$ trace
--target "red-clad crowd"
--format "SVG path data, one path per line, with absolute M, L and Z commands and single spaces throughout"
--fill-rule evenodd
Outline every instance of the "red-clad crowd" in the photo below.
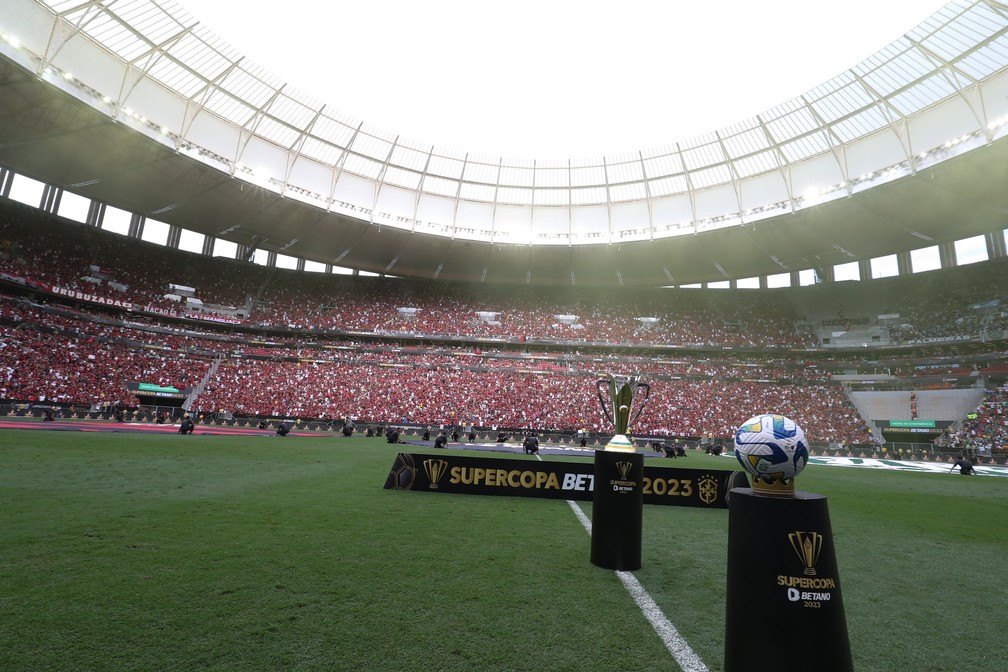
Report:
M 690 347 L 799 349 L 817 346 L 814 323 L 802 313 L 787 292 L 768 291 L 636 290 L 583 291 L 528 286 L 500 288 L 393 279 L 350 277 L 292 271 L 179 251 L 93 228 L 68 223 L 25 206 L 0 202 L 0 271 L 38 285 L 85 293 L 99 302 L 123 301 L 140 310 L 242 321 L 245 325 L 302 330 L 503 339 L 510 341 L 554 340 L 578 343 L 657 344 Z M 886 310 L 885 327 L 895 342 L 997 335 L 1008 326 L 1003 307 L 1008 298 L 1003 281 L 1003 260 L 909 278 L 893 278 L 873 282 L 888 287 L 865 315 L 851 315 L 856 309 L 847 304 L 844 318 L 873 325 Z M 192 288 L 208 313 L 164 297 L 173 284 Z M 816 304 L 817 319 L 830 315 L 828 287 Z M 836 306 L 834 318 L 844 312 L 845 306 Z
M 750 415 L 771 410 L 802 417 L 809 432 L 820 432 L 826 440 L 854 442 L 863 436 L 863 425 L 840 387 L 829 383 L 827 375 L 808 368 L 749 362 L 715 363 L 693 358 L 664 361 L 638 356 L 592 356 L 558 353 L 530 356 L 512 351 L 458 348 L 408 349 L 376 345 L 342 345 L 337 348 L 277 343 L 255 345 L 243 340 L 223 341 L 220 334 L 177 333 L 156 325 L 113 324 L 112 318 L 33 304 L 10 298 L 0 301 L 0 398 L 96 405 L 118 401 L 130 407 L 138 403 L 125 384 L 141 381 L 184 388 L 195 387 L 210 370 L 214 353 L 227 355 L 197 398 L 193 411 L 335 419 L 346 417 L 376 422 L 408 422 L 570 430 L 580 428 L 607 431 L 594 385 L 602 373 L 636 373 L 651 381 L 653 393 L 636 426 L 637 432 L 725 436 Z M 756 373 L 798 385 L 753 382 Z
M 210 413 L 223 410 L 241 414 L 257 413 L 328 419 L 350 418 L 380 423 L 469 424 L 485 427 L 521 427 L 564 430 L 582 428 L 604 432 L 611 428 L 603 418 L 596 390 L 598 375 L 580 371 L 565 375 L 497 369 L 480 371 L 458 366 L 436 366 L 424 357 L 400 356 L 397 364 L 244 360 L 228 360 L 218 369 L 197 401 L 200 412 Z M 705 435 L 730 436 L 738 425 L 753 415 L 769 412 L 782 413 L 797 420 L 811 437 L 824 441 L 866 442 L 869 438 L 865 425 L 840 385 L 822 384 L 780 385 L 713 378 L 663 379 L 650 379 L 651 395 L 634 427 L 639 432 L 697 436 Z
M 182 353 L 128 347 L 90 337 L 75 337 L 0 324 L 0 398 L 28 401 L 50 401 L 93 405 L 118 401 L 126 405 L 136 405 L 138 400 L 127 390 L 126 381 L 139 381 L 182 388 L 196 385 L 209 367 L 209 360 L 191 358 Z
M 640 344 L 645 343 L 669 343 L 697 346 L 738 347 L 810 347 L 816 342 L 810 331 L 801 328 L 793 310 L 780 298 L 761 296 L 678 294 L 673 297 L 658 290 L 619 294 L 610 292 L 573 296 L 568 292 L 511 288 L 506 292 L 489 288 L 446 287 L 427 283 L 364 281 L 336 283 L 330 280 L 276 273 L 251 318 L 259 324 L 305 329 L 332 329 L 381 334 L 413 334 L 491 338 Z
M 726 436 L 751 415 L 775 411 L 796 419 L 813 441 L 866 442 L 869 432 L 841 386 L 830 382 L 830 367 L 802 361 L 801 350 L 815 346 L 814 320 L 802 314 L 788 292 L 672 290 L 594 291 L 529 287 L 505 288 L 304 273 L 182 252 L 60 220 L 32 209 L 0 201 L 0 278 L 12 293 L 0 299 L 0 399 L 137 404 L 125 383 L 141 381 L 187 388 L 206 382 L 193 411 L 373 421 L 607 431 L 594 388 L 601 372 L 640 374 L 652 384 L 652 395 L 635 427 L 637 432 Z M 896 338 L 921 339 L 1001 333 L 1003 284 L 995 281 L 1006 262 L 997 261 L 918 279 L 895 278 L 872 310 L 889 312 L 887 325 Z M 165 297 L 173 284 L 188 287 L 219 316 L 241 320 L 238 331 L 194 327 L 171 318 L 185 313 L 183 303 Z M 529 352 L 523 343 L 554 341 L 586 351 Z M 644 355 L 601 345 L 656 345 L 669 355 Z M 399 335 L 427 338 L 443 345 L 400 347 L 389 344 Z M 88 294 L 85 298 L 50 293 L 53 288 Z M 961 366 L 942 363 L 940 371 L 956 375 Z M 33 293 L 47 303 L 30 303 L 22 297 Z M 211 376 L 215 356 L 223 359 Z

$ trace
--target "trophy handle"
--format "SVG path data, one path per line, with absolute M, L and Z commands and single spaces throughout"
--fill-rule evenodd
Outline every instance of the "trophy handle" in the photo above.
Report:
M 602 408 L 605 417 L 610 423 L 615 424 L 615 420 L 612 414 L 611 401 L 607 404 L 606 399 L 610 397 L 610 380 L 601 379 L 597 381 L 597 389 L 598 399 Z
M 637 383 L 637 390 L 644 390 L 644 396 L 640 398 L 640 402 L 637 406 L 637 410 L 633 417 L 628 421 L 627 425 L 628 427 L 633 424 L 641 414 L 648 401 L 650 393 L 650 385 L 646 383 Z

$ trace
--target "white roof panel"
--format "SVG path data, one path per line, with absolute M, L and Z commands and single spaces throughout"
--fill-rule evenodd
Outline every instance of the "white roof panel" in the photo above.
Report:
M 670 195 L 716 189 L 828 153 L 925 111 L 1008 68 L 1008 12 L 1002 3 L 983 0 L 955 0 L 879 51 L 831 79 L 760 114 L 716 130 L 638 152 L 567 161 L 475 156 L 422 142 L 402 139 L 395 133 L 369 126 L 338 111 L 341 103 L 352 103 L 354 92 L 331 89 L 321 95 L 333 98 L 326 105 L 288 86 L 281 76 L 248 61 L 173 0 L 126 0 L 86 3 L 76 0 L 39 1 L 65 23 L 52 33 L 62 40 L 88 39 L 190 103 L 189 109 L 213 114 L 293 156 L 270 172 L 285 176 L 299 153 L 352 175 L 453 199 L 522 206 L 593 205 L 608 207 L 612 202 L 645 201 Z M 128 108 L 129 82 L 122 91 L 99 91 Z M 178 127 L 178 120 L 150 118 L 151 123 Z M 411 60 L 411 65 L 431 70 L 433 66 Z M 980 133 L 983 113 L 973 122 Z M 58 42 L 48 47 L 55 54 L 61 46 Z

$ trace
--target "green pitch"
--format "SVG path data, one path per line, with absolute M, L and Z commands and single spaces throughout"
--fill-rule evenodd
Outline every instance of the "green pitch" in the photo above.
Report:
M 675 670 L 679 667 L 613 573 L 590 564 L 590 538 L 565 501 L 384 491 L 381 487 L 398 448 L 376 438 L 232 437 L 76 433 L 6 430 L 0 441 L 0 670 L 322 670 Z M 1008 643 L 1000 633 L 1008 598 L 1004 577 L 1008 568 L 1008 479 L 890 472 L 810 465 L 799 479 L 799 489 L 827 494 L 853 656 L 856 670 L 988 672 L 1008 661 Z M 722 670 L 727 511 L 651 506 L 644 509 L 643 568 L 634 574 L 712 672 Z M 754 655 L 786 655 L 788 634 L 767 626 L 767 650 Z M 725 460 L 692 453 L 675 467 L 726 466 Z

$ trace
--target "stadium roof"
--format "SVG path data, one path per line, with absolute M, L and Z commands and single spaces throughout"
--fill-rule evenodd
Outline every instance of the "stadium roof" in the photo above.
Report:
M 1008 5 L 990 0 L 955 0 L 886 48 L 825 83 L 756 116 L 696 137 L 635 153 L 565 161 L 472 156 L 410 141 L 342 115 L 245 59 L 174 3 L 133 0 L 114 2 L 42 2 L 10 0 L 0 24 L 0 164 L 81 195 L 206 235 L 306 259 L 380 273 L 458 280 L 555 284 L 652 286 L 744 278 L 860 260 L 1004 229 L 1008 215 Z

